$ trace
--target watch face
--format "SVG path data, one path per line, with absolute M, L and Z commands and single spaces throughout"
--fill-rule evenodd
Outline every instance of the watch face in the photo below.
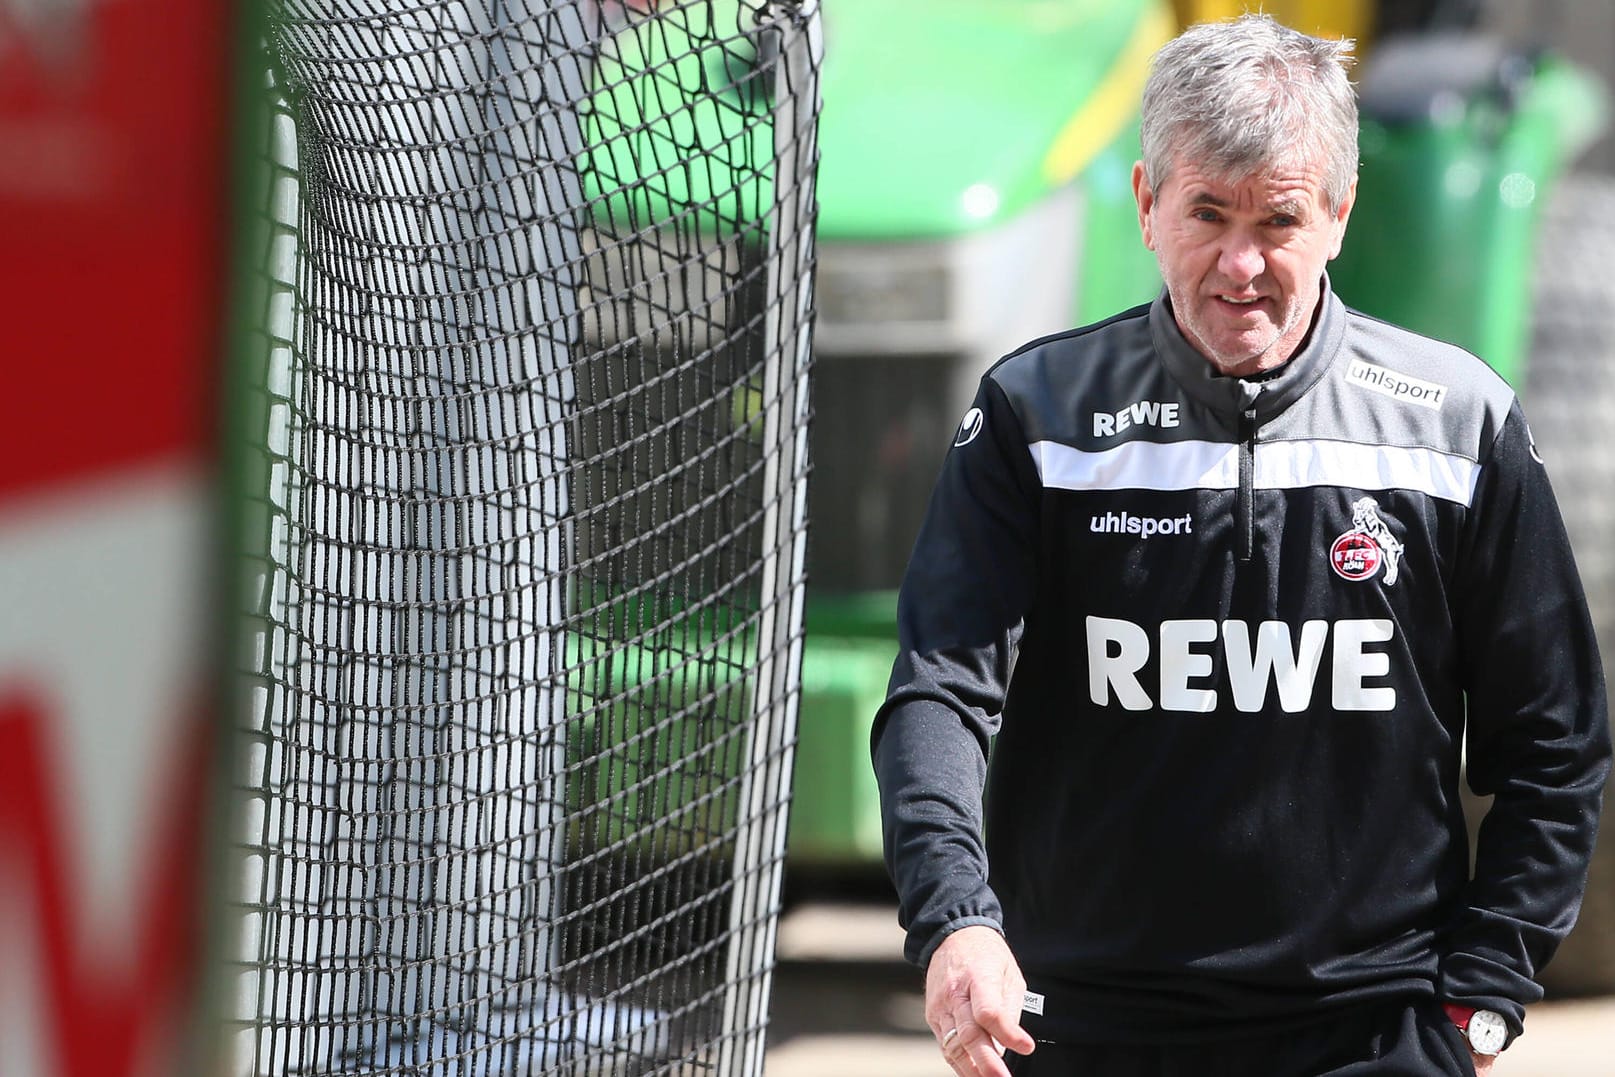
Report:
M 1476 1053 L 1484 1055 L 1495 1055 L 1503 1049 L 1507 1038 L 1507 1028 L 1503 1017 L 1496 1012 L 1480 1010 L 1474 1013 L 1469 1022 L 1467 1032 L 1468 1038 L 1473 1049 Z

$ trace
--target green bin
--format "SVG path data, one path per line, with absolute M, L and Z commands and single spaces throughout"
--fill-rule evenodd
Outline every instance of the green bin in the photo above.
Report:
M 1502 42 L 1479 35 L 1452 33 L 1386 39 L 1371 57 L 1361 81 L 1361 163 L 1358 196 L 1342 254 L 1330 270 L 1335 289 L 1349 305 L 1380 318 L 1459 345 L 1479 355 L 1517 386 L 1523 373 L 1530 323 L 1531 279 L 1537 222 L 1548 191 L 1570 160 L 1602 127 L 1607 106 L 1602 86 L 1580 70 L 1550 57 L 1529 58 L 1509 51 Z
M 708 639 L 698 652 L 682 654 L 668 649 L 615 644 L 608 648 L 574 638 L 569 646 L 569 712 L 573 714 L 565 741 L 567 810 L 572 819 L 570 839 L 583 850 L 647 853 L 658 863 L 695 853 L 713 854 L 724 841 L 738 820 L 741 781 L 748 759 L 746 725 L 752 711 L 744 665 L 744 646 Z
M 796 867 L 835 869 L 881 862 L 881 830 L 878 791 L 870 762 L 869 741 L 872 718 L 884 698 L 896 650 L 896 595 L 883 591 L 841 596 L 816 597 L 808 603 L 802 678 L 802 692 L 788 852 Z

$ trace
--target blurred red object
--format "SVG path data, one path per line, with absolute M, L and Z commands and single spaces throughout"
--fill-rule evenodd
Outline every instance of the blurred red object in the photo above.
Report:
M 226 118 L 230 106 L 228 6 L 206 0 L 158 0 L 143 4 L 96 0 L 70 0 L 56 5 L 0 5 L 0 233 L 5 237 L 0 282 L 6 313 L 0 344 L 7 378 L 0 415 L 0 495 L 158 456 L 202 452 L 210 434 L 224 290 L 223 255 L 228 232 Z
M 216 680 L 205 645 L 211 529 L 228 256 L 229 5 L 209 0 L 63 0 L 50 4 L 0 4 L 0 289 L 5 312 L 0 339 L 0 656 L 0 981 L 12 985 L 0 1000 L 0 1068 L 9 1077 L 122 1077 L 180 1072 L 203 935 L 198 906 L 202 803 L 217 708 L 196 705 Z

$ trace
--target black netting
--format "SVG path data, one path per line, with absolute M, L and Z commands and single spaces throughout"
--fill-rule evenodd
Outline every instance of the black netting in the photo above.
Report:
M 800 661 L 818 22 L 813 3 L 715 0 L 681 2 L 280 0 L 269 18 L 275 173 L 265 409 L 266 501 L 251 717 L 238 1073 L 591 1074 L 760 1072 Z

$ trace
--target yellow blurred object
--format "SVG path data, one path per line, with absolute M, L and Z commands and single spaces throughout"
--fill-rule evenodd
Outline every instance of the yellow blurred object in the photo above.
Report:
M 1088 165 L 1096 154 L 1114 139 L 1136 113 L 1138 102 L 1148 75 L 1151 56 L 1177 32 L 1163 6 L 1145 13 L 1106 76 L 1062 128 L 1043 163 L 1043 175 L 1051 185 L 1058 186 L 1070 181 Z
M 1368 0 L 1173 0 L 1173 6 L 1180 25 L 1186 27 L 1194 23 L 1225 20 L 1237 17 L 1249 10 L 1265 12 L 1286 25 L 1315 36 L 1332 38 L 1351 37 L 1357 41 L 1357 54 L 1362 54 L 1373 29 L 1374 4 Z

